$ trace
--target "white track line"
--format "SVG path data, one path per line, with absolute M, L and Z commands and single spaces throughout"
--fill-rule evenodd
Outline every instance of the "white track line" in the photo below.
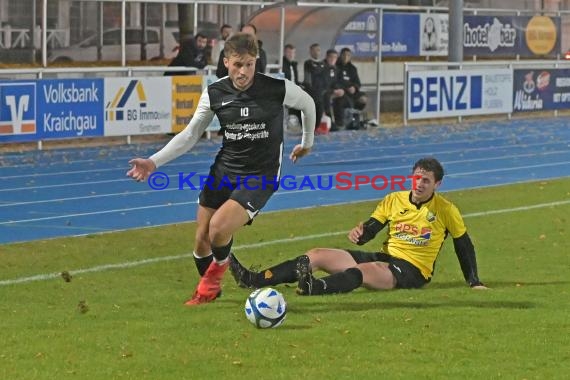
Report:
M 520 135 L 516 138 L 522 141 L 515 144 L 495 146 L 497 145 L 486 145 L 472 148 L 456 150 L 438 151 L 444 153 L 479 151 L 501 148 L 512 148 L 529 147 L 537 145 L 542 147 L 554 144 L 562 144 L 570 142 L 569 140 L 542 141 L 530 143 L 524 143 L 524 138 L 529 137 L 535 137 L 535 135 Z M 497 137 L 473 140 L 472 139 L 427 143 L 406 144 L 405 147 L 411 149 L 418 147 L 423 148 L 427 148 L 434 145 L 451 144 L 457 146 L 462 144 L 471 146 L 476 143 L 480 143 L 485 141 L 502 140 L 512 140 L 512 136 L 504 136 L 504 138 L 497 138 Z M 20 178 L 50 176 L 60 175 L 81 174 L 86 172 L 83 170 L 74 170 L 73 171 L 46 173 L 45 172 L 20 174 L 7 176 L 1 178 Z M 362 147 L 347 149 L 330 149 L 321 150 L 315 149 L 313 154 L 319 154 L 326 155 L 330 153 L 343 153 L 365 151 L 375 148 L 372 146 L 364 146 Z M 185 165 L 208 164 L 212 162 L 211 159 L 200 161 L 195 161 L 191 160 L 176 161 L 176 165 Z M 127 163 L 132 157 L 115 157 L 104 161 L 111 163 L 117 161 Z M 193 155 L 197 158 L 205 155 L 201 153 L 210 153 L 214 155 L 215 151 L 196 152 L 198 151 L 190 151 L 187 157 Z M 94 162 L 100 162 L 101 158 L 92 160 L 84 160 L 70 161 L 71 164 Z M 99 169 L 90 170 L 89 173 L 95 173 L 116 170 L 113 168 L 103 168 Z M 383 147 L 384 150 L 401 150 L 402 146 L 397 145 Z M 4 168 L 16 168 L 24 165 L 11 165 Z M 36 167 L 37 163 L 26 164 L 32 168 Z M 327 142 L 325 146 L 328 148 L 331 143 Z M 169 163 L 168 166 L 174 165 Z
M 150 209 L 168 207 L 184 205 L 191 204 L 195 204 L 199 201 L 195 200 L 192 201 L 173 203 L 153 205 L 136 207 L 120 209 L 116 209 L 100 211 L 80 213 L 60 215 L 46 217 L 34 218 L 1 222 L 0 221 L 0 225 L 12 225 L 17 223 L 32 222 L 60 219 L 94 215 L 116 213 L 138 210 Z
M 193 257 L 191 252 L 186 254 L 151 258 L 114 264 L 108 264 L 96 266 L 89 268 L 75 270 L 68 272 L 72 275 L 78 275 L 86 273 L 101 272 L 109 270 L 131 268 L 156 263 L 178 260 Z M 346 234 L 346 231 L 333 232 L 294 237 L 295 238 L 278 239 L 264 242 L 235 246 L 235 250 L 256 248 L 271 245 L 316 239 L 326 237 L 336 236 Z M 566 200 L 518 207 L 464 214 L 464 218 L 476 217 L 531 210 L 536 209 L 570 204 L 570 200 Z M 38 281 L 43 281 L 57 278 L 61 276 L 61 272 L 35 275 L 6 280 L 0 280 L 0 286 L 5 286 Z

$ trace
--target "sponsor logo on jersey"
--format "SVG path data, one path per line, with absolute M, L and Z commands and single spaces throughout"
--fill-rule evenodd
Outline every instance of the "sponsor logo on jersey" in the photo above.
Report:
M 422 238 L 428 240 L 432 237 L 431 236 L 432 229 L 427 227 L 425 227 L 421 229 L 420 236 Z

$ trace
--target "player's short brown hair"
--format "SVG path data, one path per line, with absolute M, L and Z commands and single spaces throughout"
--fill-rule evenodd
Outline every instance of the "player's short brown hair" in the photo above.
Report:
M 250 34 L 239 32 L 230 37 L 225 43 L 224 48 L 224 57 L 229 58 L 233 55 L 242 55 L 247 54 L 257 58 L 258 52 L 258 46 L 256 38 Z

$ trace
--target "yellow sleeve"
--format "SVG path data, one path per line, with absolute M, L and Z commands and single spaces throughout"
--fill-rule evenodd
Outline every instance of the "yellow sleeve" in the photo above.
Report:
M 462 217 L 458 209 L 455 205 L 451 204 L 446 214 L 445 223 L 446 228 L 450 233 L 453 238 L 458 238 L 462 236 L 467 230 Z
M 384 224 L 388 222 L 390 219 L 391 212 L 390 212 L 392 204 L 393 203 L 391 194 L 389 194 L 380 201 L 371 216 L 373 218 Z

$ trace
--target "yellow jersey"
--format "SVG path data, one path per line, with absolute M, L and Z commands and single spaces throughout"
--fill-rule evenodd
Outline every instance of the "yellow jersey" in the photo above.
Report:
M 388 239 L 383 243 L 383 251 L 393 256 L 406 260 L 421 270 L 422 275 L 427 279 L 431 278 L 436 258 L 448 233 L 454 238 L 460 237 L 467 232 L 462 217 L 456 206 L 442 196 L 436 193 L 426 202 L 419 205 L 419 207 L 411 202 L 411 191 L 401 191 L 389 194 L 379 202 L 371 216 L 383 224 L 389 223 Z

